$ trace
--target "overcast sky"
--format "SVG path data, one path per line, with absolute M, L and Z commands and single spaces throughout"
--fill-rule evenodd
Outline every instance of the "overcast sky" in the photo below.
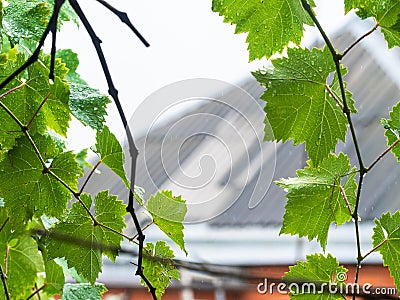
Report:
M 263 63 L 257 62 L 249 63 L 245 34 L 235 35 L 233 26 L 222 22 L 222 17 L 211 11 L 211 0 L 150 0 L 142 1 L 133 0 L 129 1 L 108 1 L 117 8 L 128 13 L 133 23 L 152 45 L 146 49 L 135 36 L 114 16 L 96 1 L 81 1 L 80 3 L 101 40 L 115 83 L 128 118 L 132 115 L 135 108 L 149 95 L 164 86 L 177 81 L 194 78 L 212 78 L 234 83 L 238 83 L 249 75 L 251 70 L 257 69 Z M 79 72 L 86 81 L 106 93 L 107 86 L 94 50 L 87 34 L 83 29 L 77 30 L 75 25 L 66 25 L 58 39 L 58 48 L 71 48 L 79 54 L 80 62 Z M 338 0 L 319 0 L 317 13 L 324 27 L 330 32 L 343 23 L 343 3 Z M 80 148 L 90 146 L 93 142 L 84 131 L 73 124 L 70 136 L 78 134 L 82 137 L 70 142 L 70 148 Z M 118 121 L 114 105 L 110 105 L 110 116 L 107 122 L 113 132 L 123 132 L 122 127 Z

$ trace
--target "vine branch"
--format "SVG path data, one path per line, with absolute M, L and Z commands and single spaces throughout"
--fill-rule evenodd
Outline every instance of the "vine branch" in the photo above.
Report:
M 338 54 L 329 38 L 323 29 L 311 8 L 307 0 L 301 0 L 304 9 L 309 15 L 315 24 L 318 29 L 331 53 L 335 66 L 340 88 L 343 106 L 343 113 L 346 115 L 348 122 L 357 157 L 359 165 L 360 174 L 359 176 L 356 200 L 354 211 L 352 215 L 355 225 L 356 236 L 357 252 L 357 262 L 355 278 L 355 283 L 358 283 L 359 273 L 361 266 L 362 259 L 361 248 L 361 242 L 359 228 L 359 216 L 358 212 L 362 187 L 364 176 L 367 172 L 367 170 L 364 165 L 358 141 L 352 119 L 350 110 L 348 106 L 344 84 L 340 66 L 340 62 L 343 56 L 343 55 Z M 351 298 L 355 300 L 356 296 L 355 295 Z
M 7 279 L 6 276 L 3 271 L 1 264 L 0 265 L 0 275 L 3 286 L 5 296 L 7 300 L 10 300 L 10 296 L 9 294 L 7 285 L 6 280 Z
M 91 39 L 96 51 L 106 79 L 109 88 L 108 92 L 113 99 L 116 105 L 122 122 L 126 132 L 129 147 L 129 151 L 131 158 L 131 176 L 129 196 L 127 211 L 131 216 L 138 234 L 139 247 L 138 258 L 138 265 L 136 275 L 140 276 L 146 283 L 152 295 L 154 300 L 157 299 L 154 288 L 147 279 L 143 272 L 142 261 L 143 249 L 145 237 L 141 229 L 139 221 L 136 215 L 133 203 L 134 203 L 134 190 L 136 167 L 136 163 L 138 152 L 138 150 L 135 145 L 131 131 L 118 96 L 118 92 L 114 85 L 101 45 L 101 41 L 96 34 L 77 1 L 75 0 L 69 0 L 69 2 L 83 24 Z

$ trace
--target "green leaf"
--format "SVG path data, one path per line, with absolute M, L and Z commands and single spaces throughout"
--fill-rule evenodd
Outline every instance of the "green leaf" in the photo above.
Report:
M 69 70 L 67 75 L 66 75 L 65 79 L 72 83 L 87 85 L 85 81 L 84 80 L 80 78 L 80 76 L 76 71 L 79 64 L 78 54 L 74 53 L 71 49 L 61 49 L 56 51 L 56 56 L 58 59 L 59 57 Z
M 235 33 L 243 33 L 248 32 L 247 40 L 250 60 L 261 58 L 265 56 L 268 58 L 277 52 L 281 52 L 291 41 L 298 46 L 302 37 L 305 24 L 312 25 L 313 23 L 311 19 L 303 8 L 300 0 L 270 0 L 266 1 L 258 0 L 239 1 L 231 0 L 212 0 L 212 8 L 214 12 L 219 12 L 220 16 L 224 16 L 224 21 L 237 25 Z M 315 6 L 314 1 L 309 1 L 311 6 Z
M 298 48 L 288 50 L 288 57 L 272 60 L 274 68 L 255 72 L 253 74 L 259 82 L 268 88 L 261 97 L 266 103 L 265 109 L 268 121 L 271 126 L 276 140 L 285 142 L 292 138 L 295 145 L 305 142 L 307 151 L 314 164 L 319 164 L 330 152 L 334 151 L 339 139 L 345 141 L 347 119 L 338 104 L 328 91 L 327 78 L 335 69 L 329 50 L 325 47 L 322 51 L 315 48 L 311 50 Z
M 76 159 L 82 169 L 86 166 L 86 167 L 90 168 L 94 168 L 93 167 L 87 160 L 88 149 L 86 148 L 84 149 L 83 149 L 76 154 Z
M 70 86 L 71 95 L 70 96 L 70 109 L 72 114 L 83 124 L 92 128 L 98 131 L 102 129 L 105 121 L 105 116 L 107 115 L 106 108 L 107 104 L 110 103 L 108 96 L 103 95 L 97 90 L 90 87 L 85 84 L 75 83 L 71 83 Z
M 32 134 L 39 133 L 43 134 L 48 128 L 52 129 L 59 134 L 65 137 L 69 124 L 70 117 L 69 102 L 69 86 L 61 79 L 66 73 L 66 69 L 59 59 L 56 60 L 55 68 L 56 74 L 62 77 L 55 76 L 54 84 L 50 84 L 48 77 L 49 75 L 49 70 L 44 64 L 49 61 L 49 56 L 44 56 L 42 62 L 35 63 L 28 68 L 27 71 L 22 73 L 1 91 L 3 93 L 24 83 L 24 85 L 1 99 L 3 103 L 23 125 L 28 125 L 34 116 L 33 122 L 29 126 L 29 132 Z M 15 121 L 2 109 L 0 109 L 0 115 L 1 119 L 4 124 L 0 130 L 0 142 L 5 149 L 11 149 L 15 142 L 15 138 L 22 135 L 21 130 Z M 25 62 L 24 55 L 13 48 L 8 53 L 0 55 L 0 80 L 2 81 L 18 67 Z M 35 114 L 40 107 L 39 113 Z
M 41 109 L 45 117 L 47 127 L 51 128 L 56 132 L 65 137 L 69 126 L 69 122 L 71 119 L 70 114 L 69 101 L 70 93 L 68 84 L 63 80 L 69 70 L 62 64 L 60 59 L 56 59 L 55 64 L 55 76 L 54 83 L 51 85 L 48 78 L 49 74 L 49 69 L 40 63 L 33 64 L 28 70 L 29 77 L 27 83 L 27 88 L 32 95 L 40 104 L 46 97 L 47 100 Z M 48 55 L 43 57 L 44 64 L 49 65 L 50 61 L 50 56 Z
M 283 280 L 288 283 L 290 291 L 289 295 L 291 299 L 315 299 L 328 300 L 343 299 L 342 295 L 338 294 L 323 293 L 321 292 L 323 288 L 329 289 L 329 287 L 336 287 L 339 291 L 342 284 L 347 275 L 346 276 L 347 269 L 339 265 L 338 261 L 330 253 L 326 256 L 319 254 L 313 254 L 311 255 L 307 255 L 307 262 L 298 261 L 295 266 L 289 267 L 289 272 L 285 273 Z M 290 283 L 295 283 L 291 285 Z
M 171 191 L 162 191 L 153 196 L 151 196 L 146 207 L 150 213 L 152 217 L 155 224 L 173 241 L 187 254 L 187 252 L 184 246 L 184 236 L 183 231 L 184 227 L 182 223 L 187 212 L 186 201 L 181 199 L 181 196 L 175 197 L 173 196 Z
M 11 226 L 11 222 L 5 222 L 7 216 L 3 207 L 0 211 L 0 225 L 4 225 L 0 234 L 0 262 L 7 278 L 7 285 L 12 299 L 24 299 L 29 296 L 37 278 L 37 273 L 43 271 L 43 261 L 38 249 L 38 245 L 27 233 L 21 225 L 17 228 Z M 0 283 L 0 294 L 4 295 L 3 285 Z M 6 260 L 8 266 L 6 269 L 5 265 Z
M 90 284 L 86 283 L 65 284 L 63 291 L 62 300 L 102 300 L 102 294 L 108 291 L 104 284 L 96 282 L 94 286 Z
M 391 150 L 399 162 L 400 162 L 400 143 L 398 142 L 400 138 L 400 102 L 395 105 L 390 113 L 390 118 L 389 120 L 385 119 L 382 119 L 382 122 L 386 130 L 385 133 L 386 138 L 387 136 L 387 143 L 390 148 L 394 143 L 398 143 Z
M 338 157 L 331 153 L 319 166 L 314 166 L 311 161 L 308 161 L 309 166 L 297 171 L 298 177 L 278 180 L 276 184 L 288 192 L 287 197 L 288 201 L 285 207 L 286 211 L 284 217 L 281 233 L 289 234 L 293 235 L 298 234 L 300 237 L 307 236 L 310 240 L 316 237 L 324 250 L 326 246 L 328 233 L 330 224 L 335 222 L 338 226 L 350 220 L 351 216 L 348 206 L 349 205 L 352 212 L 355 206 L 357 185 L 354 179 L 356 173 L 354 167 L 342 185 L 342 179 L 350 170 L 350 162 L 348 157 L 341 152 Z M 344 190 L 347 198 L 348 205 L 345 200 L 340 187 Z
M 44 265 L 45 267 L 46 276 L 45 281 L 46 286 L 44 290 L 47 293 L 52 295 L 53 294 L 60 294 L 63 289 L 65 283 L 65 279 L 63 271 L 63 268 L 53 260 L 47 260 Z
M 33 113 L 39 105 L 42 98 L 39 99 L 32 95 L 31 89 L 25 87 L 15 91 L 0 99 L 0 100 L 23 124 L 27 124 L 31 120 Z M 1 122 L 0 131 L 0 145 L 3 150 L 11 150 L 16 143 L 15 140 L 22 135 L 21 129 L 13 119 L 8 115 L 4 109 L 0 108 L 0 118 Z M 16 69 L 23 64 L 25 60 L 24 55 L 14 48 L 6 53 L 0 54 L 0 81 L 4 80 Z M 42 113 L 40 111 L 39 113 L 31 124 L 29 133 L 34 134 L 38 132 L 42 133 L 46 130 L 45 119 Z M 10 89 L 18 86 L 22 83 L 20 79 L 14 79 L 5 89 L 1 90 L 2 94 Z
M 94 226 L 93 221 L 80 202 L 75 202 L 70 210 L 67 211 L 60 223 L 56 224 L 50 232 L 50 238 L 47 246 L 49 258 L 63 257 L 67 260 L 69 269 L 73 267 L 89 281 L 93 284 L 97 278 L 102 266 L 102 254 L 107 255 L 111 260 L 115 260 L 121 242 L 123 237 L 105 228 L 100 225 Z M 114 196 L 110 196 L 107 191 L 103 191 L 96 195 L 94 202 L 94 216 L 97 222 L 121 233 L 125 225 L 123 217 L 126 214 L 125 205 Z M 81 194 L 81 200 L 89 210 L 92 203 L 91 196 L 86 194 Z M 57 239 L 58 236 L 68 236 L 72 239 L 79 242 L 71 243 L 67 243 L 61 238 Z
M 160 300 L 162 296 L 172 280 L 179 280 L 179 271 L 175 268 L 173 260 L 174 256 L 173 251 L 166 245 L 164 241 L 158 241 L 155 245 L 151 243 L 146 243 L 146 245 L 143 249 L 144 253 L 143 258 L 143 271 L 145 276 L 156 289 L 156 295 Z M 145 284 L 142 279 L 140 283 Z
M 393 214 L 387 213 L 382 215 L 380 219 L 375 219 L 375 224 L 377 225 L 373 228 L 374 233 L 372 237 L 373 242 L 373 246 L 376 247 L 381 244 L 382 244 L 377 250 L 381 254 L 383 259 L 384 265 L 388 267 L 391 275 L 394 279 L 395 284 L 398 289 L 400 289 L 400 264 L 399 266 L 400 258 L 400 211 L 397 211 Z
M 37 156 L 32 146 L 26 137 L 23 137 L 18 140 L 18 145 L 12 150 L 8 152 L 5 159 L 0 162 L 0 194 L 4 197 L 6 206 L 11 213 L 13 222 L 26 222 L 34 215 L 39 217 L 44 213 L 49 217 L 60 217 L 68 202 L 71 198 L 70 191 L 61 183 L 50 174 L 43 172 L 44 169 Z M 71 152 L 65 152 L 58 155 L 54 143 L 50 137 L 36 136 L 33 138 L 40 153 L 45 161 L 52 160 L 49 169 L 74 190 L 77 191 L 78 179 L 84 174 L 75 159 L 75 155 Z
M 52 11 L 52 6 L 45 1 L 37 0 L 14 0 L 8 2 L 8 5 L 4 8 L 3 23 L 3 28 L 6 34 L 13 39 L 14 43 L 18 43 L 21 38 L 32 39 L 38 42 L 46 27 Z
M 108 167 L 122 179 L 128 189 L 130 188 L 130 184 L 126 176 L 124 168 L 124 153 L 121 146 L 116 138 L 113 133 L 111 133 L 107 126 L 104 126 L 102 130 L 97 132 L 96 137 L 96 143 L 94 151 L 100 156 L 101 162 L 108 166 Z
M 364 0 L 345 0 L 345 8 L 348 12 L 351 8 L 355 8 L 358 16 L 363 19 L 371 17 L 373 18 L 379 27 L 385 38 L 388 43 L 389 48 L 396 46 L 400 46 L 400 2 L 397 0 L 372 0 L 368 1 Z

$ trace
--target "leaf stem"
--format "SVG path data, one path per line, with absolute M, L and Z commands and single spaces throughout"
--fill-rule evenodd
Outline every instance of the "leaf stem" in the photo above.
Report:
M 82 186 L 79 191 L 79 194 L 83 194 L 82 193 L 86 186 L 89 181 L 97 168 L 101 163 L 103 161 L 99 160 L 93 167 L 89 174 L 82 185 Z
M 344 51 L 342 54 L 339 54 L 340 59 L 341 59 L 354 47 L 365 38 L 374 32 L 379 26 L 377 23 L 374 27 L 360 37 L 355 41 L 346 49 Z
M 35 111 L 33 115 L 29 121 L 26 125 L 27 126 L 25 126 L 28 130 L 31 125 L 33 121 L 46 101 L 48 100 L 51 95 L 51 93 L 48 93 L 44 99 L 42 101 L 38 107 Z
M 368 167 L 366 171 L 369 172 L 384 156 L 389 152 L 400 142 L 400 138 L 399 138 L 376 158 L 376 160 Z
M 142 231 L 144 231 L 152 225 L 154 224 L 154 220 L 152 221 L 148 224 L 142 228 Z M 138 237 L 138 234 L 136 234 L 127 240 L 131 241 L 129 242 L 131 242 Z
M 8 300 L 10 300 L 10 296 L 9 294 L 7 285 L 6 280 L 7 279 L 6 276 L 3 271 L 1 264 L 0 265 L 0 275 L 3 286 L 5 297 Z
M 362 256 L 362 260 L 363 260 L 378 249 L 386 243 L 389 239 L 387 238 L 384 240 L 376 246 L 369 251 L 369 252 Z

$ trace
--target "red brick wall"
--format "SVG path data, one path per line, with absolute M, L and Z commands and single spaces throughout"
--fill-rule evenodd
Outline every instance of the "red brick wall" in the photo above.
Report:
M 388 269 L 378 265 L 364 265 L 361 270 L 359 280 L 359 284 L 369 283 L 375 287 L 394 287 L 394 282 L 389 273 Z M 248 285 L 246 289 L 238 290 L 225 290 L 227 300 L 240 300 L 285 299 L 290 299 L 287 295 L 278 294 L 275 289 L 273 294 L 261 294 L 257 292 L 257 286 L 258 282 L 254 282 Z M 265 266 L 263 267 L 259 267 L 249 268 L 249 271 L 255 276 L 262 278 L 281 278 L 288 270 L 288 266 Z M 152 300 L 152 298 L 144 288 L 138 289 L 111 289 L 108 294 L 125 294 L 129 300 Z M 213 290 L 194 289 L 194 300 L 214 300 L 215 298 Z M 181 291 L 178 289 L 169 288 L 162 300 L 180 300 Z M 348 281 L 351 282 L 354 280 L 355 272 L 354 266 L 344 266 L 349 269 L 348 276 Z M 107 294 L 103 299 L 107 300 Z

